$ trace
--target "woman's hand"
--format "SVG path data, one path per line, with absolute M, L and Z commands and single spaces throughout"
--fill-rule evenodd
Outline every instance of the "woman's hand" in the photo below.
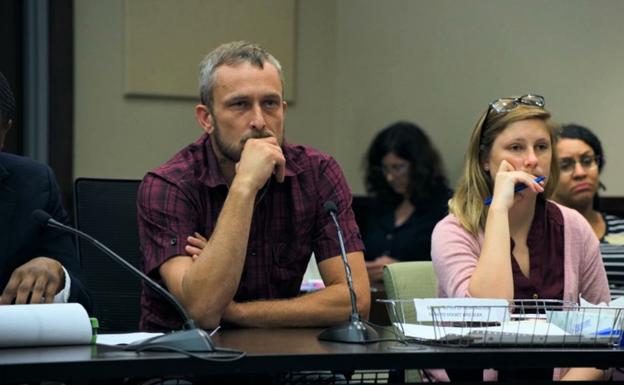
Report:
M 384 255 L 376 258 L 375 260 L 366 262 L 366 266 L 369 277 L 370 283 L 381 282 L 383 279 L 383 268 L 387 265 L 392 263 L 399 262 L 397 260 L 388 256 Z
M 201 252 L 208 242 L 208 240 L 199 233 L 195 232 L 193 236 L 187 236 L 187 245 L 185 246 L 185 250 L 194 260 L 198 258 Z
M 513 205 L 516 199 L 515 185 L 519 184 L 523 184 L 527 186 L 526 192 L 530 191 L 536 195 L 544 191 L 543 181 L 539 183 L 535 182 L 536 176 L 523 171 L 516 171 L 514 167 L 504 159 L 500 165 L 495 177 L 494 189 L 492 201 L 490 207 L 497 208 L 503 208 L 508 211 Z

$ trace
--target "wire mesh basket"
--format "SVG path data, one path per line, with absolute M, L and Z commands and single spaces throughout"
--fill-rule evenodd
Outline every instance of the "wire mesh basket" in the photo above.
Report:
M 462 346 L 551 346 L 604 347 L 617 346 L 622 343 L 622 331 L 624 327 L 624 309 L 611 307 L 582 307 L 575 303 L 553 300 L 518 300 L 510 302 L 503 300 L 461 299 L 415 299 L 413 300 L 380 300 L 386 304 L 390 318 L 398 333 L 407 340 L 436 344 Z M 480 302 L 488 305 L 476 304 Z
M 391 384 L 395 382 L 392 375 L 397 373 L 387 370 L 358 370 L 352 372 L 340 373 L 328 371 L 301 371 L 288 373 L 278 376 L 274 384 L 303 385 L 353 385 L 376 384 Z

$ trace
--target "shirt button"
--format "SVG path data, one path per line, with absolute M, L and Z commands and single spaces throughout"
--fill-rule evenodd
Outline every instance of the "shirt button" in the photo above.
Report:
M 386 239 L 388 240 L 392 240 L 393 236 L 390 232 L 389 234 L 386 235 Z
M 253 250 L 250 254 L 250 255 L 255 257 L 256 256 L 256 252 L 254 251 Z
M 539 297 L 540 296 L 536 293 L 534 293 L 532 297 L 534 298 L 532 299 L 538 299 Z

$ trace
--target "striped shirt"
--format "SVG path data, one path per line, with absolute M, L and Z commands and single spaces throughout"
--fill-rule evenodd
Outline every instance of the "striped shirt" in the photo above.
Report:
M 602 213 L 606 226 L 605 233 L 601 240 L 601 252 L 610 287 L 611 295 L 613 299 L 624 295 L 624 219 L 614 215 Z
M 620 238 L 618 237 L 609 237 L 619 233 L 623 242 L 624 240 L 624 219 L 610 214 L 602 213 L 606 226 L 605 234 L 601 240 L 602 243 L 623 243 L 608 239 L 611 238 Z

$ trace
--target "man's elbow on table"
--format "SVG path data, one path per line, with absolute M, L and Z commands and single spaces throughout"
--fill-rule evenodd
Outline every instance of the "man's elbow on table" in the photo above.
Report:
M 186 287 L 183 282 L 182 295 L 184 299 L 181 301 L 190 317 L 203 329 L 212 329 L 218 326 L 222 319 L 227 307 L 231 300 L 226 301 L 213 295 L 204 295 L 200 296 L 192 295 L 193 289 Z

